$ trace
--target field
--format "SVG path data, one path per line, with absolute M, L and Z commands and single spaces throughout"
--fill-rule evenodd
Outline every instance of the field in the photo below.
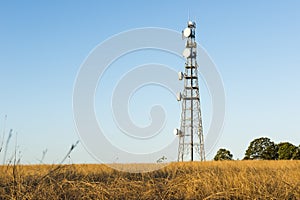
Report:
M 132 173 L 116 171 L 104 165 L 30 165 L 4 166 L 0 167 L 0 199 L 93 199 L 300 199 L 300 161 L 217 161 L 219 162 L 185 163 L 173 163 L 159 170 L 146 173 Z M 134 164 L 128 165 L 124 164 L 124 168 L 134 168 L 138 166 Z M 143 164 L 138 167 L 151 167 L 151 165 Z

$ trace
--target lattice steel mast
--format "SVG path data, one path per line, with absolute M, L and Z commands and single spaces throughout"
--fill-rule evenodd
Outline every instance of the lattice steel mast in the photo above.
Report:
M 197 160 L 204 161 L 205 159 L 204 142 L 202 120 L 200 104 L 200 100 L 198 78 L 198 67 L 196 59 L 197 53 L 197 45 L 195 39 L 195 30 L 196 26 L 195 22 L 188 21 L 188 27 L 182 32 L 183 36 L 186 40 L 186 47 L 183 52 L 183 56 L 186 58 L 185 69 L 184 73 L 178 72 L 179 80 L 184 80 L 184 88 L 183 92 L 177 94 L 177 100 L 182 102 L 181 124 L 180 129 L 174 129 L 175 134 L 179 136 L 178 161 L 192 161 Z

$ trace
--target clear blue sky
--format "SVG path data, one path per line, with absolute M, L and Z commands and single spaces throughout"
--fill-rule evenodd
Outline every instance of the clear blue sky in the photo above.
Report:
M 208 52 L 218 67 L 223 79 L 226 95 L 226 117 L 223 132 L 214 152 L 221 147 L 228 148 L 234 154 L 234 158 L 242 158 L 250 141 L 257 137 L 266 136 L 276 142 L 287 141 L 300 145 L 300 105 L 300 78 L 300 3 L 296 1 L 208 1 L 116 1 L 0 1 L 0 117 L 1 121 L 0 128 L 2 133 L 4 116 L 8 116 L 6 129 L 13 128 L 18 134 L 18 143 L 23 163 L 36 163 L 41 157 L 43 149 L 49 149 L 44 161 L 51 163 L 60 161 L 70 147 L 78 138 L 73 120 L 72 107 L 72 97 L 73 87 L 79 67 L 91 50 L 102 41 L 113 35 L 133 28 L 148 27 L 161 27 L 181 31 L 186 25 L 189 10 L 191 19 L 196 20 L 198 41 Z M 95 162 L 80 144 L 72 154 L 72 162 Z M 142 100 L 141 96 L 136 96 L 137 100 Z M 177 70 L 179 66 L 173 66 Z M 133 112 L 137 109 L 132 107 Z

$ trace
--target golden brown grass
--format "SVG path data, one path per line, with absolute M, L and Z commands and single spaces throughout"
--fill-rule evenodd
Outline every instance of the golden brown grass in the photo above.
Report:
M 181 163 L 173 163 L 160 170 L 146 173 L 134 173 L 120 172 L 103 165 L 40 165 L 0 167 L 0 199 L 114 199 L 300 199 L 300 161 L 221 161 L 223 162 Z M 137 166 L 133 165 L 124 165 L 124 168 L 134 168 Z M 150 167 L 145 164 L 144 167 Z

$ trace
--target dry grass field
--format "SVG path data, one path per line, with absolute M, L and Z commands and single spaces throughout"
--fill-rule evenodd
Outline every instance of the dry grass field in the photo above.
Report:
M 217 161 L 219 162 L 187 163 L 173 163 L 159 170 L 146 173 L 132 173 L 116 171 L 104 165 L 56 165 L 4 166 L 0 167 L 0 199 L 93 199 L 300 199 L 300 161 Z M 137 167 L 132 163 L 131 165 L 124 165 L 124 168 Z M 142 167 L 151 167 L 151 165 L 144 164 Z

